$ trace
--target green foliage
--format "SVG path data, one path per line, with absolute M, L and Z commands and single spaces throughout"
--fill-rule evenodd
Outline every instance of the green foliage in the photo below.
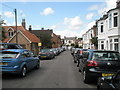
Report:
M 73 44 L 72 42 L 71 46 L 75 46 L 74 42 Z
M 91 39 L 91 43 L 95 45 L 96 49 L 98 46 L 98 37 L 94 37 Z
M 5 33 L 5 32 L 4 28 L 0 26 L 0 40 L 2 41 L 6 38 Z
M 79 48 L 79 45 L 77 44 L 76 43 L 74 47 L 76 48 Z
M 42 48 L 51 48 L 52 47 L 52 43 L 53 43 L 51 40 L 52 38 L 50 34 L 49 35 L 43 34 L 39 37 L 40 39 L 42 44 Z

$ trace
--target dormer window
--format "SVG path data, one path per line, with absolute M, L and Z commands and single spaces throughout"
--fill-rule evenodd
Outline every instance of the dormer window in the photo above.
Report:
M 14 32 L 14 30 L 10 27 L 8 30 L 8 36 L 11 37 L 13 36 Z
M 14 33 L 12 32 L 14 31 L 9 31 L 9 37 L 12 37 Z

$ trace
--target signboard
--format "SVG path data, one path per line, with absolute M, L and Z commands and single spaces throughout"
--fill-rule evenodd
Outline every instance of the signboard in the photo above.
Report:
M 38 43 L 38 46 L 42 46 L 42 43 Z

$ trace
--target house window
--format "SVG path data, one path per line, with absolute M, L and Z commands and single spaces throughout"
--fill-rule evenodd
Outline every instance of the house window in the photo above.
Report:
M 118 39 L 114 39 L 114 49 L 115 51 L 119 51 L 119 46 Z
M 113 46 L 114 45 L 110 44 L 110 50 L 112 50 Z
M 9 37 L 12 37 L 13 36 L 13 32 L 9 32 Z
M 118 42 L 118 39 L 114 39 L 114 42 Z
M 101 49 L 104 49 L 104 41 L 101 41 Z
M 118 13 L 114 13 L 114 18 L 113 16 L 114 22 L 114 27 L 117 27 L 118 25 Z
M 104 49 L 104 44 L 101 44 L 101 49 Z
M 103 25 L 101 25 L 101 34 L 103 31 Z
M 119 51 L 119 44 L 117 43 L 114 44 L 114 49 L 115 51 Z
M 117 27 L 118 25 L 118 17 L 116 17 L 118 16 L 114 17 L 114 27 Z
M 112 26 L 112 14 L 110 14 L 109 17 L 109 28 L 113 27 Z

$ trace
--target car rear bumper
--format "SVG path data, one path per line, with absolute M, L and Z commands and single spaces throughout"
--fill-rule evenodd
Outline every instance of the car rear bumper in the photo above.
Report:
M 20 73 L 20 69 L 19 68 L 9 67 L 0 67 L 0 71 L 3 73 Z
M 87 71 L 87 75 L 91 77 L 97 78 L 102 77 L 102 74 L 110 74 L 108 75 L 112 74 L 110 75 L 114 74 L 112 75 L 117 74 L 115 73 L 119 70 L 115 70 L 111 71 L 113 70 L 109 71 L 111 70 L 107 71 L 98 71 L 90 69 Z

